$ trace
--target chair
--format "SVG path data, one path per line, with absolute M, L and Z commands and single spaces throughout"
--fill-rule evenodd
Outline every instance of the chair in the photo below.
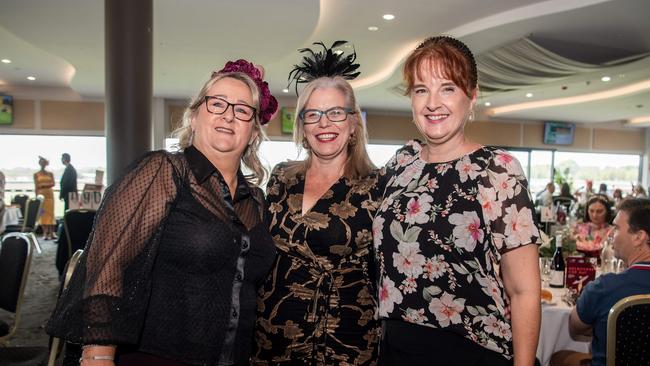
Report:
M 64 274 L 64 278 L 61 286 L 59 292 L 59 297 L 67 287 L 73 273 L 78 263 L 79 259 L 83 253 L 83 250 L 80 249 L 75 252 L 67 263 L 65 267 Z M 59 338 L 53 337 L 50 349 L 48 361 L 47 366 L 54 366 L 57 362 L 61 355 L 65 353 L 64 346 L 65 348 L 65 344 L 62 344 Z
M 650 331 L 650 294 L 645 295 L 636 295 L 627 297 L 620 300 L 611 308 L 608 316 L 607 329 L 607 345 L 606 362 L 607 366 L 624 365 L 650 365 Z
M 32 198 L 27 201 L 23 216 L 23 221 L 22 225 L 15 225 L 7 226 L 5 232 L 34 232 L 36 225 L 37 220 L 39 216 L 43 201 L 43 197 L 35 197 L 37 198 Z
M 20 322 L 21 310 L 32 257 L 31 244 L 27 235 L 20 233 L 13 233 L 3 236 L 0 246 L 0 300 L 0 308 L 15 314 L 12 326 L 0 321 L 0 343 L 6 343 L 15 334 Z M 0 350 L 0 359 L 3 365 L 44 365 L 48 351 L 47 347 L 10 347 L 2 346 Z
M 25 212 L 26 204 L 29 199 L 29 196 L 25 194 L 18 194 L 14 196 L 13 195 L 11 202 L 12 205 L 19 205 L 21 214 L 23 214 L 23 219 L 25 216 Z
M 96 211 L 88 209 L 70 209 L 64 214 L 63 223 L 63 233 L 59 237 L 56 258 L 56 267 L 61 275 L 65 272 L 64 267 L 68 260 L 75 251 L 80 249 L 84 249 L 86 243 L 92 230 L 92 228 Z

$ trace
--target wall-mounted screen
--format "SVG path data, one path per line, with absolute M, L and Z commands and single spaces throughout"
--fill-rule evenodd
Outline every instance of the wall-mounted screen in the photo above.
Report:
M 2 100 L 0 106 L 0 124 L 5 125 L 13 123 L 13 97 L 8 95 L 0 95 L 0 97 Z
M 571 123 L 557 122 L 545 122 L 544 129 L 544 144 L 559 145 L 569 145 L 573 144 L 574 138 L 575 128 L 575 124 Z

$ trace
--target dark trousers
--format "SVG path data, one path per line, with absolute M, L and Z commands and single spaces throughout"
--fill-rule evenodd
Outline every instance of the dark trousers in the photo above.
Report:
M 512 366 L 512 361 L 508 360 L 498 353 L 491 351 L 460 335 L 450 331 L 422 326 L 396 320 L 385 320 L 382 323 L 383 331 L 382 339 L 379 351 L 379 366 L 395 366 L 399 365 L 420 366 L 438 365 L 471 366 Z

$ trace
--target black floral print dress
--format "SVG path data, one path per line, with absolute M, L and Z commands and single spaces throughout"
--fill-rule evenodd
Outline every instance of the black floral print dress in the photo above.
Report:
M 441 163 L 427 163 L 420 158 L 421 144 L 414 140 L 398 151 L 396 155 L 386 166 L 387 183 L 383 201 L 373 222 L 373 234 L 379 270 L 379 318 L 394 319 L 445 330 L 459 334 L 508 359 L 512 358 L 512 334 L 509 316 L 509 302 L 498 270 L 501 254 L 524 245 L 538 243 L 540 235 L 533 218 L 534 209 L 523 172 L 518 161 L 506 151 L 487 147 L 482 147 L 453 161 Z
M 258 315 L 253 364 L 350 365 L 375 365 L 379 330 L 375 314 L 376 304 L 372 282 L 372 239 L 371 232 L 372 220 L 378 206 L 378 173 L 359 179 L 342 178 L 327 191 L 308 212 L 301 212 L 304 187 L 304 176 L 287 177 L 285 164 L 280 164 L 274 170 L 267 188 L 270 229 L 278 250 L 278 255 L 270 275 L 260 291 L 258 301 Z

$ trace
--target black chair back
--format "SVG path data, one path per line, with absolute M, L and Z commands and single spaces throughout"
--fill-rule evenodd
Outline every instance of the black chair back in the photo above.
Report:
M 66 259 L 71 257 L 72 253 L 80 249 L 84 249 L 84 248 L 92 230 L 94 219 L 96 212 L 95 210 L 83 209 L 70 209 L 64 215 L 64 226 L 68 247 L 68 256 Z
M 32 198 L 27 201 L 26 212 L 25 210 L 22 232 L 30 232 L 34 231 L 38 219 L 40 215 L 40 211 L 43 201 L 43 197 L 35 197 L 37 198 Z
M 646 295 L 637 295 L 624 298 L 615 304 L 610 311 L 608 318 L 607 331 L 607 366 L 622 365 L 650 365 L 650 331 L 650 294 Z
M 14 196 L 13 195 L 11 202 L 12 205 L 19 205 L 21 214 L 25 217 L 25 212 L 26 204 L 29 199 L 29 196 L 25 194 L 18 194 Z
M 2 238 L 0 250 L 0 292 L 0 308 L 15 314 L 12 327 L 5 326 L 3 328 L 7 329 L 7 334 L 0 334 L 0 340 L 6 339 L 12 336 L 18 326 L 20 318 L 20 308 L 22 301 L 29 272 L 32 255 L 30 241 L 24 234 L 18 233 L 11 233 L 6 235 Z

